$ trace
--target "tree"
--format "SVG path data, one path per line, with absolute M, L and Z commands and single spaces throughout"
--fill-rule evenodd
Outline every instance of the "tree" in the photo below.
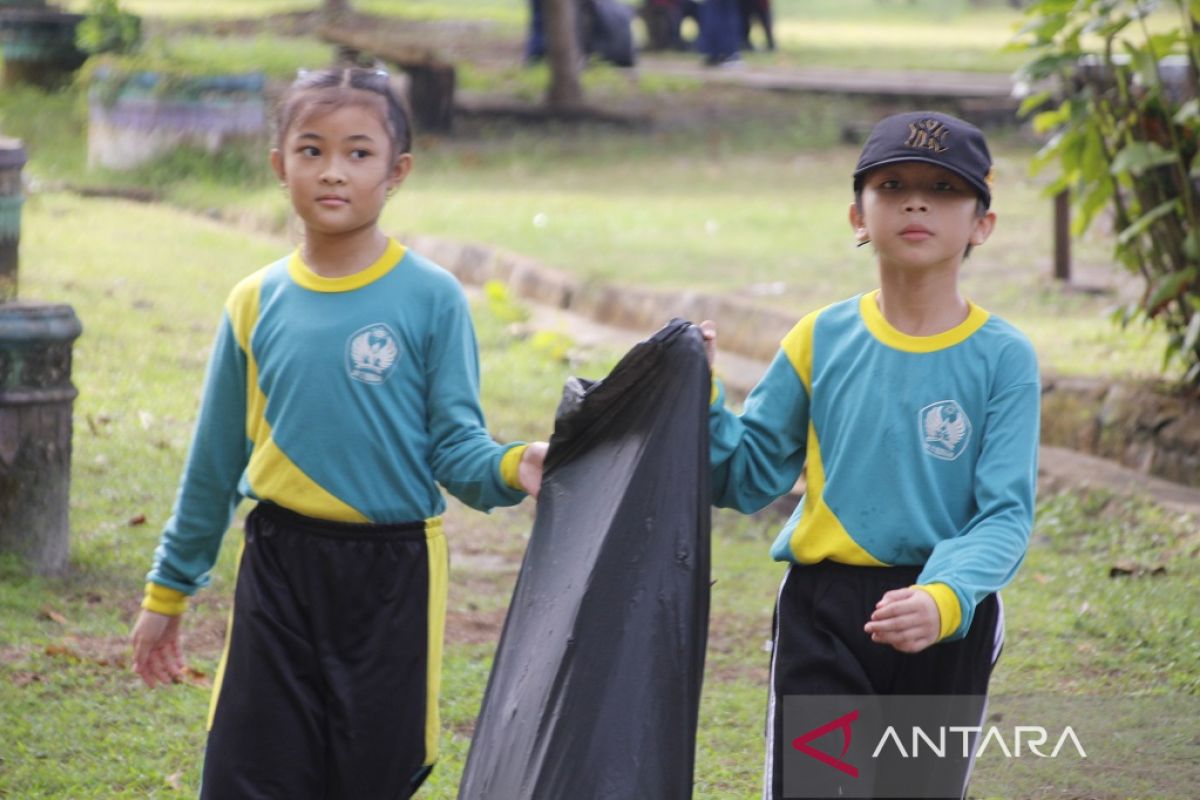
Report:
M 1117 235 L 1114 247 L 1116 258 L 1144 281 L 1141 298 L 1116 314 L 1123 325 L 1137 318 L 1162 321 L 1169 336 L 1163 366 L 1181 361 L 1183 381 L 1200 388 L 1200 157 L 1200 0 L 1040 0 L 1029 7 L 1017 47 L 1029 50 L 1035 57 L 1022 71 L 1030 83 L 1058 78 L 1059 92 L 1045 91 L 1026 99 L 1021 113 L 1032 113 L 1035 130 L 1053 135 L 1035 161 L 1035 171 L 1056 162 L 1061 176 L 1046 191 L 1051 195 L 1070 188 L 1077 213 L 1075 234 L 1085 231 L 1100 211 L 1111 209 Z M 1153 27 L 1146 19 L 1157 10 Z
M 551 75 L 545 103 L 554 111 L 570 111 L 583 105 L 584 99 L 581 78 L 582 60 L 579 42 L 576 0 L 539 0 L 544 4 L 543 8 L 548 60 Z

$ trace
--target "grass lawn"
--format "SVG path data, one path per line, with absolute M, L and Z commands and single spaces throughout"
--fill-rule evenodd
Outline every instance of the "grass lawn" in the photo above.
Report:
M 192 424 L 207 348 L 225 290 L 241 276 L 287 249 L 282 239 L 234 230 L 201 217 L 162 207 L 43 193 L 27 204 L 23 236 L 23 295 L 71 302 L 86 328 L 75 349 L 76 423 L 72 501 L 72 574 L 64 580 L 30 579 L 9 561 L 0 567 L 0 796 L 64 799 L 187 796 L 195 791 L 208 695 L 230 596 L 236 526 L 216 568 L 214 583 L 189 612 L 187 647 L 193 669 L 186 684 L 150 694 L 128 671 L 125 638 L 157 534 L 167 515 Z M 1029 561 L 1005 596 L 1009 611 L 1009 644 L 994 681 L 997 693 L 1200 695 L 1200 654 L 1193 632 L 1200 605 L 1195 522 L 1111 495 L 1066 493 L 1044 496 Z M 768 512 L 749 518 L 721 512 L 714 518 L 713 611 L 698 749 L 696 798 L 753 798 L 757 786 L 771 605 L 781 569 L 765 553 L 780 520 Z M 485 516 L 454 507 L 448 517 L 453 566 L 444 698 L 443 759 L 423 797 L 453 798 L 500 624 L 531 523 L 530 506 Z M 545 437 L 565 375 L 601 376 L 619 353 L 591 351 L 573 368 L 527 339 L 514 339 L 507 324 L 483 305 L 476 316 L 483 353 L 485 404 L 493 430 L 500 439 Z M 1127 559 L 1167 570 L 1158 577 L 1108 579 L 1109 566 Z M 1008 796 L 1004 771 L 982 767 L 976 785 L 989 796 Z

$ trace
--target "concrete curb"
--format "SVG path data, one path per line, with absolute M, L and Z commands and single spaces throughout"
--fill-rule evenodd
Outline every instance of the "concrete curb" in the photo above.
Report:
M 405 243 L 450 271 L 466 285 L 480 285 L 493 280 L 504 283 L 516 298 L 582 315 L 598 323 L 650 333 L 675 317 L 697 322 L 706 319 L 719 320 L 721 349 L 767 363 L 773 358 L 781 340 L 798 319 L 791 313 L 758 307 L 747 301 L 687 291 L 669 292 L 588 282 L 566 273 L 543 266 L 529 258 L 489 246 L 459 243 L 437 237 L 415 236 L 401 237 Z

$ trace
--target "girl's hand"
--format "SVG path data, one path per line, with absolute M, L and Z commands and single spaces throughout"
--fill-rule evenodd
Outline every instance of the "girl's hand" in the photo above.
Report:
M 864 629 L 870 635 L 873 642 L 889 645 L 898 651 L 906 653 L 917 653 L 936 642 L 940 632 L 940 613 L 932 596 L 921 589 L 906 588 L 890 591 L 884 594 Z
M 704 344 L 710 370 L 714 367 L 717 349 L 716 343 L 717 333 L 716 323 L 711 320 L 705 320 L 700 323 L 698 327 L 704 340 Z
M 539 493 L 543 475 L 543 466 L 548 447 L 547 442 L 535 442 L 528 445 L 522 455 L 518 470 L 518 476 L 523 489 L 530 495 L 536 499 Z
M 139 674 L 148 687 L 152 688 L 160 684 L 165 685 L 173 683 L 182 677 L 184 665 L 179 638 L 181 616 L 169 616 L 142 609 L 131 634 L 131 642 L 133 649 L 133 671 Z

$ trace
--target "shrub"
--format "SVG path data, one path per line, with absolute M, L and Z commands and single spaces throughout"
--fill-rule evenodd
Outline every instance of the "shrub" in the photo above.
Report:
M 1115 313 L 1122 325 L 1140 317 L 1164 323 L 1169 336 L 1163 367 L 1181 361 L 1184 381 L 1200 388 L 1200 159 L 1196 159 L 1200 134 L 1200 99 L 1196 99 L 1200 56 L 1200 2 L 1191 0 L 1040 0 L 1031 5 L 1015 46 L 1030 51 L 1034 58 L 1022 69 L 1023 78 L 1033 84 L 1057 78 L 1058 89 L 1032 95 L 1023 105 L 1022 114 L 1032 113 L 1035 130 L 1054 134 L 1035 161 L 1035 171 L 1057 162 L 1061 176 L 1046 190 L 1052 195 L 1069 188 L 1077 215 L 1073 230 L 1078 235 L 1088 228 L 1099 212 L 1110 208 L 1116 229 L 1115 256 L 1145 283 L 1140 299 Z
M 141 42 L 141 18 L 121 9 L 117 0 L 91 0 L 87 14 L 76 30 L 76 38 L 78 47 L 89 54 L 110 53 L 128 54 L 134 52 Z

